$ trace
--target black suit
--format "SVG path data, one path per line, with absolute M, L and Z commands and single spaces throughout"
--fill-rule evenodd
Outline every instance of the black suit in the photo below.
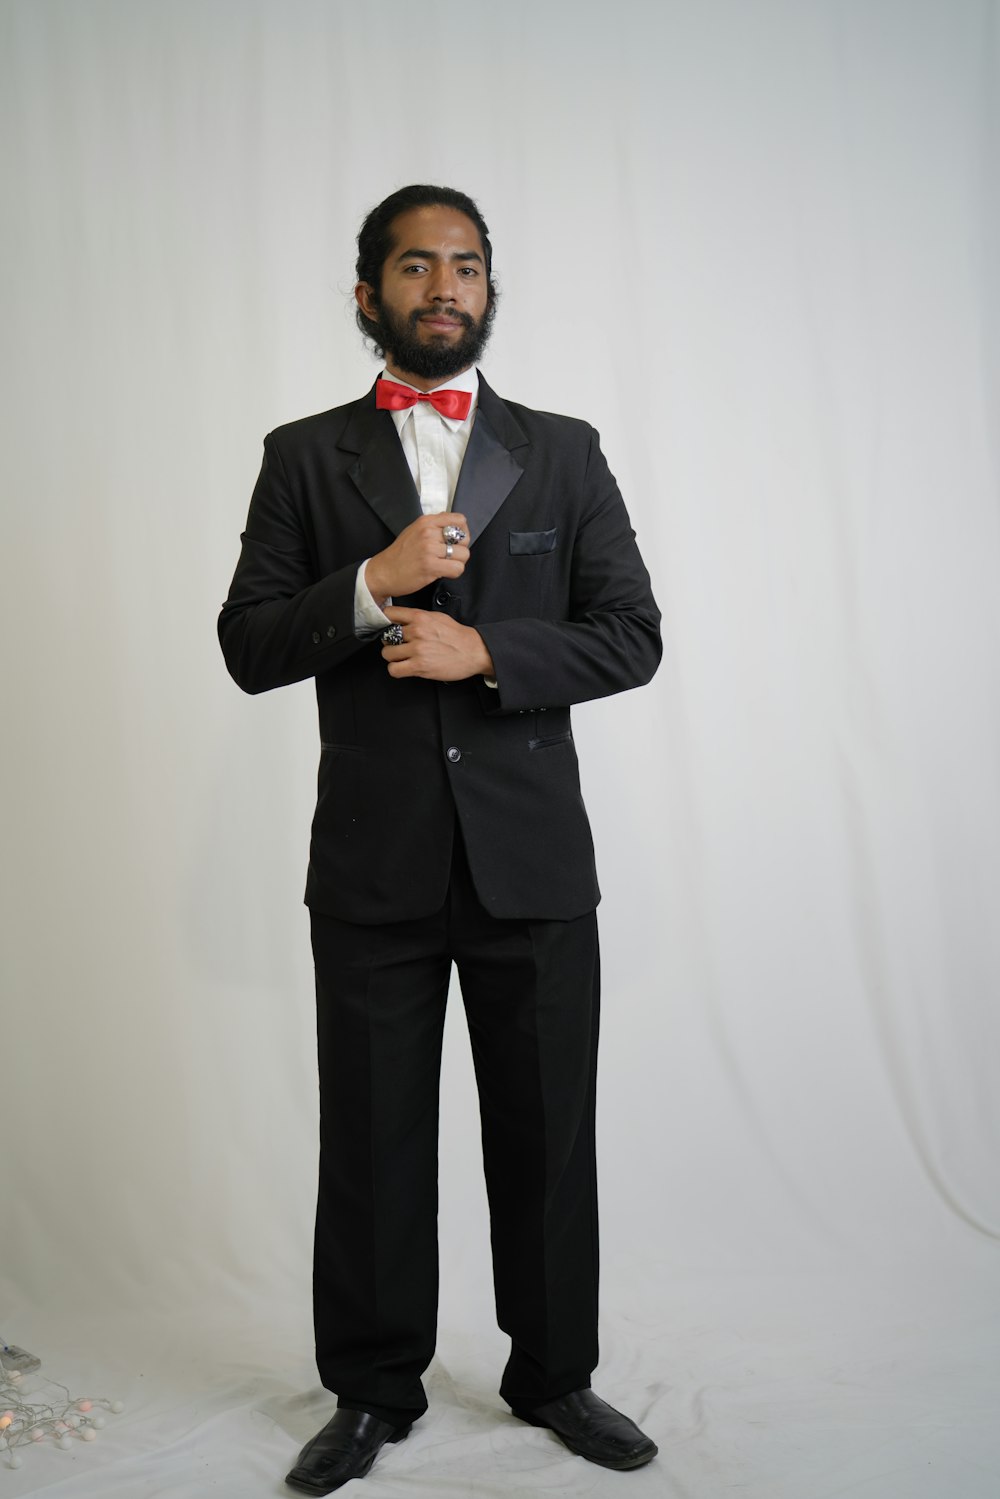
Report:
M 500 1321 L 515 1341 L 503 1388 L 508 1398 L 536 1402 L 587 1383 L 596 1357 L 596 1199 L 593 1181 L 593 1099 L 597 1020 L 596 875 L 570 724 L 570 705 L 648 682 L 659 661 L 658 613 L 623 503 L 590 426 L 502 401 L 481 380 L 478 410 L 453 503 L 471 525 L 472 557 L 462 577 L 395 603 L 444 611 L 479 631 L 494 661 L 498 690 L 477 678 L 455 683 L 389 678 L 376 640 L 354 634 L 356 569 L 422 512 L 391 415 L 375 408 L 374 395 L 270 433 L 219 635 L 229 669 L 239 686 L 252 693 L 316 676 L 322 750 L 306 895 L 312 914 L 320 1008 L 321 1188 L 317 1230 L 317 1340 L 323 1381 L 353 1403 L 398 1410 L 421 1408 L 419 1373 L 431 1355 L 436 1284 L 436 1090 L 443 1006 L 452 958 L 459 966 L 479 1080 Z

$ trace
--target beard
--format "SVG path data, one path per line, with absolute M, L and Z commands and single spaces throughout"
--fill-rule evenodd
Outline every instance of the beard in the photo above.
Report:
M 442 316 L 441 312 L 414 311 L 405 317 L 397 317 L 385 304 L 379 303 L 377 322 L 365 319 L 365 331 L 399 370 L 427 380 L 445 380 L 477 362 L 491 334 L 496 305 L 492 297 L 481 319 L 477 321 L 468 314 L 453 309 L 446 314 L 462 327 L 462 334 L 455 340 L 439 334 L 426 341 L 420 338 L 418 328 L 421 317 Z

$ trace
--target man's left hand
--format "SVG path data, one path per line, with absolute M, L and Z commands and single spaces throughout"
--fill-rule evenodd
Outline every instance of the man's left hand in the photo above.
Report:
M 460 624 L 447 614 L 389 605 L 384 612 L 390 621 L 403 627 L 403 644 L 395 646 L 383 646 L 382 653 L 392 677 L 421 677 L 438 681 L 458 681 L 477 675 L 495 676 L 492 658 L 477 630 Z

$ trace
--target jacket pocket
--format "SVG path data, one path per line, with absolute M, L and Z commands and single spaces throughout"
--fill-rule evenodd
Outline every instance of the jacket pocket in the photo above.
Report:
M 536 555 L 555 551 L 557 543 L 557 528 L 543 531 L 509 531 L 509 550 L 511 555 Z
M 533 751 L 572 742 L 573 738 L 571 729 L 560 733 L 548 736 L 529 738 L 529 749 Z

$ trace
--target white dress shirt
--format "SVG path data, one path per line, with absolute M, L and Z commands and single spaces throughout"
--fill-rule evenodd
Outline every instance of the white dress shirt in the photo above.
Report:
M 478 399 L 479 379 L 477 369 L 473 367 L 438 386 L 434 390 L 457 390 L 470 393 L 472 399 L 468 416 L 463 420 L 444 417 L 429 402 L 418 402 L 412 407 L 390 412 L 425 514 L 442 513 L 452 508 L 459 475 L 473 426 Z M 391 623 L 373 598 L 363 577 L 369 558 L 358 568 L 355 587 L 355 632 L 362 635 L 378 632 Z M 385 377 L 412 390 L 417 388 L 383 370 Z

